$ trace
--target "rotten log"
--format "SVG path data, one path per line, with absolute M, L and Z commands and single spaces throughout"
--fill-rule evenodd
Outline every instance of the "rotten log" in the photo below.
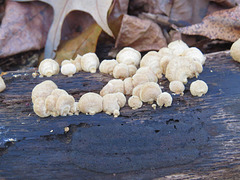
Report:
M 121 115 L 117 118 L 101 113 L 91 116 L 82 115 L 76 116 L 40 118 L 32 111 L 31 92 L 35 85 L 47 79 L 53 80 L 60 88 L 64 89 L 78 100 L 81 95 L 87 92 L 98 92 L 112 77 L 100 73 L 92 74 L 83 72 L 75 74 L 73 77 L 69 78 L 59 74 L 50 78 L 33 78 L 31 73 L 35 70 L 9 72 L 4 78 L 8 88 L 0 94 L 0 179 L 58 179 L 62 178 L 79 179 L 152 179 L 156 178 L 163 179 L 192 179 L 196 178 L 205 179 L 236 179 L 240 178 L 240 76 L 240 64 L 232 60 L 228 52 L 220 52 L 218 53 L 208 54 L 204 69 L 199 78 L 207 83 L 209 87 L 208 93 L 202 97 L 192 97 L 189 90 L 190 83 L 197 78 L 190 79 L 186 87 L 184 96 L 173 96 L 173 104 L 170 108 L 154 109 L 146 103 L 141 109 L 132 110 L 126 105 L 121 111 Z M 162 79 L 161 84 L 165 91 L 169 92 L 167 79 Z M 69 128 L 68 132 L 63 131 L 65 127 Z

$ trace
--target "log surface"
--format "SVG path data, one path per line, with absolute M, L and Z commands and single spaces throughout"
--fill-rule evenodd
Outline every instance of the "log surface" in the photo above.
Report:
M 76 74 L 70 78 L 59 75 L 48 78 L 32 78 L 33 68 L 25 72 L 10 72 L 3 77 L 8 88 L 0 94 L 0 178 L 15 179 L 58 179 L 62 178 L 77 179 L 155 179 L 192 179 L 196 178 L 207 179 L 211 178 L 226 179 L 240 179 L 240 72 L 240 64 L 232 60 L 227 51 L 218 53 L 208 54 L 204 69 L 199 78 L 207 83 L 209 87 L 208 93 L 202 97 L 192 97 L 189 90 L 190 83 L 196 79 L 189 80 L 183 97 L 173 95 L 173 103 L 172 107 L 153 110 L 151 106 L 146 104 L 141 109 L 132 110 L 127 106 L 121 109 L 121 116 L 117 118 L 101 113 L 91 116 L 82 115 L 76 116 L 39 118 L 32 110 L 31 91 L 35 85 L 47 79 L 53 80 L 60 88 L 64 89 L 78 100 L 81 95 L 87 92 L 98 92 L 112 77 L 98 73 L 92 74 L 83 72 Z M 162 79 L 161 83 L 163 90 L 169 92 L 167 79 Z M 64 127 L 69 127 L 69 132 L 64 132 Z

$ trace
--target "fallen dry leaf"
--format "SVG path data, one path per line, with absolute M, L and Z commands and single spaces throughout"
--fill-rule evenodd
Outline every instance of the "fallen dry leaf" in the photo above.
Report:
M 240 18 L 239 20 L 240 14 L 240 8 L 238 5 L 237 7 L 225 10 L 218 11 L 211 14 L 205 17 L 201 23 L 186 27 L 176 29 L 180 32 L 184 34 L 191 35 L 200 35 L 205 36 L 211 39 L 219 39 L 233 42 L 237 40 L 240 36 Z
M 152 21 L 148 20 L 144 20 L 136 17 L 135 16 L 123 15 L 120 29 L 116 40 L 115 47 L 119 48 L 129 46 L 138 50 L 139 51 L 158 50 L 163 47 L 167 45 L 166 41 L 162 33 L 161 29 L 157 24 Z
M 112 33 L 107 23 L 107 15 L 110 5 L 111 7 L 112 0 L 80 0 L 82 1 L 76 0 L 57 0 L 59 1 L 53 0 L 38 0 L 49 4 L 53 7 L 54 13 L 54 17 L 53 22 L 48 33 L 48 35 L 45 47 L 45 58 L 53 58 L 55 55 L 55 51 L 56 51 L 61 39 L 61 33 L 62 25 L 66 16 L 72 11 L 83 11 L 88 13 L 91 14 L 95 21 L 100 25 L 102 29 L 110 35 L 112 36 Z M 36 0 L 16 0 L 14 1 L 21 2 L 38 1 Z
M 75 59 L 75 58 L 77 55 L 78 54 L 82 55 L 89 52 L 95 52 L 98 39 L 99 36 L 102 31 L 101 27 L 94 23 L 86 29 L 85 30 L 85 31 L 81 33 L 76 37 L 72 39 L 65 42 L 66 43 L 61 43 L 56 54 L 56 58 L 55 58 L 58 63 L 61 64 L 62 61 L 66 59 Z
M 52 15 L 51 17 L 52 12 L 50 7 L 43 3 L 39 2 L 21 3 L 13 2 L 9 0 L 6 3 L 5 15 L 2 21 L 0 32 L 0 57 L 5 57 L 16 54 L 22 52 L 34 49 L 41 49 L 45 44 L 47 36 L 52 20 Z

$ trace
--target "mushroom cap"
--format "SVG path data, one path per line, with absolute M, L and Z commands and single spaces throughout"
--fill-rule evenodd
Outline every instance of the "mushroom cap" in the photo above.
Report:
M 133 86 L 132 79 L 133 78 L 129 77 L 125 79 L 124 79 L 123 83 L 124 81 L 124 94 L 127 95 L 131 95 L 132 94 Z
M 120 63 L 116 65 L 113 70 L 113 77 L 117 79 L 124 79 L 130 76 L 129 75 L 128 65 L 127 65 L 123 63 Z
M 180 81 L 172 81 L 169 83 L 169 87 L 170 91 L 171 91 L 176 94 L 180 94 L 182 95 L 185 93 L 183 93 L 185 89 L 185 88 L 184 84 Z
M 161 48 L 158 52 L 159 53 L 161 57 L 163 57 L 167 55 L 173 55 L 173 51 L 171 49 L 167 47 L 165 47 Z
M 114 114 L 114 116 L 118 114 L 116 113 L 119 112 L 120 108 L 120 106 L 118 102 L 118 98 L 115 93 L 111 93 L 113 94 L 107 94 L 103 96 L 103 110 L 106 114 L 110 114 L 108 115 Z
M 78 72 L 82 70 L 81 63 L 81 57 L 83 57 L 78 54 L 76 58 L 74 60 L 70 60 L 71 63 L 75 65 L 76 69 L 76 72 Z
M 160 62 L 159 63 L 160 67 L 162 71 L 162 74 L 166 74 L 166 70 L 169 63 L 172 59 L 177 58 L 173 55 L 166 55 L 162 57 Z
M 36 114 L 40 117 L 46 117 L 50 116 L 49 112 L 48 114 L 47 111 L 45 104 L 45 97 L 39 97 L 35 99 L 35 103 L 33 105 L 33 109 Z
M 84 54 L 81 58 L 81 66 L 83 70 L 83 71 L 93 73 L 95 73 L 99 65 L 100 64 L 99 59 L 95 53 L 88 53 Z
M 124 48 L 120 51 L 118 53 L 116 56 L 116 60 L 120 63 L 123 63 L 129 65 L 133 65 L 138 66 L 141 58 L 141 56 L 140 52 L 130 47 L 126 47 Z
M 119 63 L 114 59 L 111 60 L 104 60 L 100 63 L 99 68 L 100 72 L 103 73 L 112 75 L 114 67 Z
M 120 79 L 113 79 L 111 80 L 104 86 L 100 92 L 100 95 L 103 96 L 107 94 L 113 93 L 120 92 L 124 93 L 124 82 Z
M 187 57 L 178 57 L 176 58 L 171 60 L 168 64 L 166 69 L 166 73 L 165 75 L 166 77 L 170 82 L 176 80 L 180 81 L 184 83 L 187 83 L 187 78 L 191 78 L 195 76 L 199 76 L 197 75 L 202 72 L 202 66 L 199 62 L 195 61 L 191 58 Z
M 125 106 L 126 102 L 126 98 L 124 94 L 120 92 L 116 92 L 118 93 L 114 93 L 117 98 L 118 103 L 120 107 L 121 108 Z
M 40 74 L 40 76 L 44 76 L 51 77 L 51 76 L 59 73 L 59 65 L 55 60 L 51 59 L 44 59 L 40 64 L 38 70 Z
M 64 64 L 61 68 L 61 73 L 64 75 L 71 76 L 76 73 L 77 70 L 75 65 L 71 63 L 66 63 L 68 64 Z
M 103 102 L 103 98 L 98 94 L 96 93 L 91 92 L 84 94 L 79 100 L 79 108 L 82 113 L 93 115 L 97 113 L 102 111 L 103 109 L 103 105 L 102 107 Z
M 145 74 L 136 73 L 136 74 L 132 76 L 132 83 L 134 87 L 138 87 L 136 86 L 143 84 L 147 82 L 149 82 L 149 80 L 148 76 L 143 75 Z
M 129 78 L 130 77 L 131 77 L 136 73 L 137 69 L 138 68 L 134 65 L 128 65 Z
M 137 85 L 137 86 L 133 88 L 132 92 L 132 96 L 136 96 L 140 97 L 140 91 L 142 87 L 144 84 L 141 84 Z
M 203 65 L 205 62 L 206 58 L 203 54 L 199 49 L 195 47 L 190 47 L 192 48 L 189 48 L 185 50 L 184 51 L 182 55 L 185 56 L 187 56 L 193 58 L 194 61 L 197 61 Z
M 68 94 L 65 90 L 61 89 L 54 89 L 51 93 L 51 95 L 53 95 L 57 97 L 57 98 L 61 95 L 68 95 Z
M 69 64 L 73 63 L 69 60 L 64 60 L 61 62 L 61 66 L 66 65 L 64 64 Z
M 56 103 L 58 99 L 58 97 L 53 95 L 50 95 L 46 97 L 45 101 L 45 105 L 47 113 L 48 113 L 53 116 L 54 116 L 54 117 L 59 115 L 56 110 Z
M 56 103 L 56 110 L 59 115 L 63 116 L 67 116 L 70 112 L 71 109 L 73 108 L 75 101 L 73 97 L 74 96 L 68 95 L 63 94 L 59 96 Z
M 140 67 L 149 66 L 150 66 L 151 63 L 157 61 L 158 63 L 161 59 L 161 55 L 156 51 L 149 51 L 148 53 L 143 56 L 140 62 Z
M 42 82 L 34 87 L 32 91 L 32 101 L 34 104 L 35 100 L 39 97 L 41 97 L 45 98 L 51 94 L 53 90 L 58 88 L 56 84 L 52 81 L 50 80 L 46 80 Z
M 148 82 L 144 84 L 143 85 L 140 90 L 140 97 L 141 101 L 151 103 L 153 103 L 153 101 L 156 101 L 158 96 L 162 93 L 162 91 L 160 87 L 157 83 L 153 82 Z
M 171 95 L 169 93 L 165 92 L 161 93 L 157 98 L 157 102 L 158 106 L 162 107 L 163 106 L 167 107 L 171 106 L 172 102 L 172 100 L 173 100 Z
M 139 97 L 137 96 L 131 96 L 128 100 L 128 104 L 132 109 L 136 109 L 141 108 L 143 104 Z
M 208 92 L 208 86 L 204 81 L 200 80 L 195 80 L 197 81 L 192 82 L 190 86 L 190 91 L 193 96 L 197 96 L 200 97 Z
M 0 75 L 0 91 L 1 93 L 4 89 L 5 91 L 6 85 L 2 77 Z
M 240 46 L 240 37 L 238 40 L 233 43 L 230 49 L 230 54 L 235 61 L 240 62 L 240 50 L 239 52 Z
M 174 41 L 168 44 L 168 48 L 171 49 L 173 54 L 178 56 L 183 54 L 184 51 L 189 48 L 188 45 L 181 40 L 178 40 Z
M 132 80 L 133 78 L 133 83 L 134 87 L 135 87 L 140 84 L 142 84 L 148 82 L 157 82 L 158 80 L 158 78 L 157 77 L 149 67 L 142 67 L 137 70 L 135 75 L 133 75 Z

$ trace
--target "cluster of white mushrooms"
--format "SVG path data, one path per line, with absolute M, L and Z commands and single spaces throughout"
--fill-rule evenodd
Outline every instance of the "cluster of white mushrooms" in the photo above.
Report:
M 170 43 L 168 46 L 163 48 L 158 51 L 150 51 L 141 58 L 141 53 L 132 48 L 128 47 L 124 48 L 117 54 L 116 59 L 108 60 L 103 60 L 100 65 L 98 58 L 95 53 L 87 53 L 82 56 L 78 55 L 74 60 L 64 60 L 61 64 L 61 73 L 70 77 L 77 72 L 82 70 L 88 72 L 95 73 L 98 68 L 103 73 L 112 75 L 114 79 L 110 80 L 101 90 L 99 94 L 91 92 L 84 94 L 76 103 L 73 97 L 63 90 L 58 89 L 56 84 L 51 81 L 45 81 L 36 86 L 32 92 L 32 99 L 34 106 L 34 111 L 41 117 L 46 117 L 50 115 L 54 116 L 63 115 L 61 116 L 76 114 L 80 112 L 92 115 L 102 111 L 110 115 L 112 114 L 117 118 L 120 114 L 120 109 L 127 103 L 126 95 L 129 96 L 128 101 L 128 105 L 133 109 L 138 109 L 145 103 L 151 104 L 155 110 L 157 106 L 164 107 L 169 107 L 172 103 L 172 96 L 167 92 L 162 92 L 161 88 L 159 84 L 163 74 L 170 81 L 169 88 L 172 93 L 183 95 L 185 88 L 184 84 L 188 83 L 188 78 L 197 77 L 203 70 L 203 66 L 206 58 L 199 49 L 193 47 L 189 48 L 183 41 L 179 40 Z M 59 73 L 60 69 L 58 63 L 50 59 L 46 59 L 39 65 L 39 70 L 40 76 L 51 76 Z M 208 87 L 204 81 L 196 80 L 190 86 L 190 91 L 193 96 L 201 96 L 207 93 Z

